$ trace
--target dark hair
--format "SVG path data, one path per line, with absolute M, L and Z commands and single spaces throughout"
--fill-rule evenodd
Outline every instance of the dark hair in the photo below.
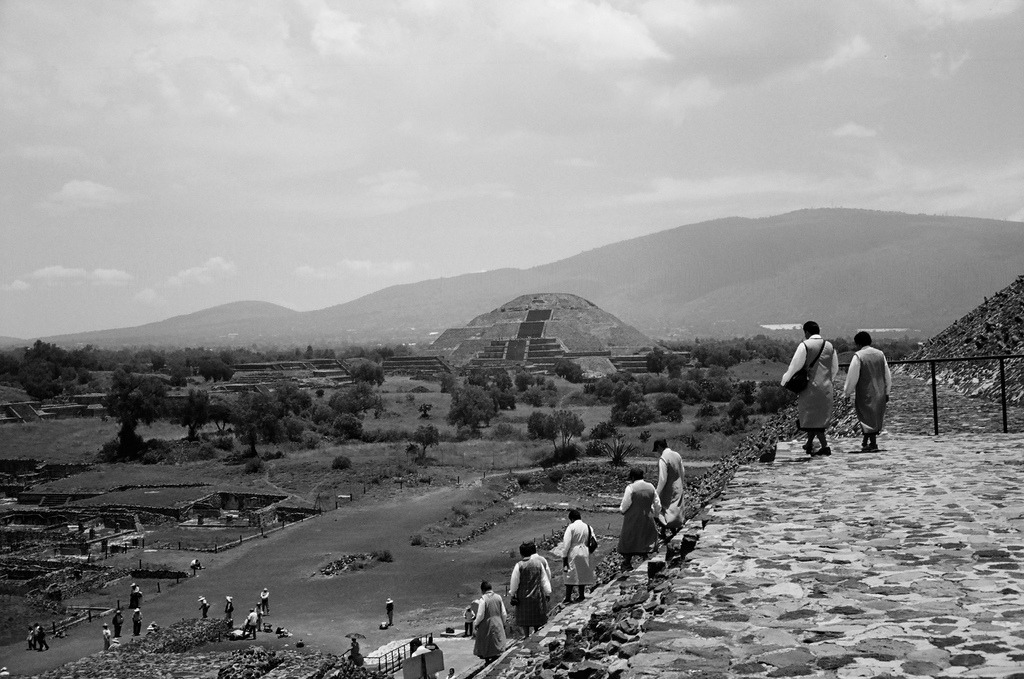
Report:
M 644 477 L 644 473 L 643 469 L 637 466 L 634 466 L 629 468 L 628 474 L 628 478 L 631 482 L 643 479 Z
M 487 580 L 483 580 L 480 585 L 481 593 L 485 593 L 493 589 L 491 584 Z
M 665 439 L 658 439 L 653 442 L 653 451 L 657 452 L 663 450 L 668 447 L 667 440 Z
M 582 516 L 580 511 L 577 509 L 572 509 L 568 511 L 568 516 L 571 521 L 581 520 Z
M 416 651 L 422 644 L 419 638 L 413 638 L 409 643 L 409 647 L 410 653 Z
M 812 335 L 816 334 L 820 334 L 820 327 L 816 322 L 812 321 L 808 321 L 803 324 L 803 329 L 805 333 Z
M 520 555 L 525 558 L 537 552 L 536 547 L 533 543 L 529 542 L 524 542 L 519 547 Z
M 854 339 L 855 344 L 862 347 L 870 346 L 872 342 L 872 339 L 870 335 L 867 331 L 860 331 L 855 334 Z

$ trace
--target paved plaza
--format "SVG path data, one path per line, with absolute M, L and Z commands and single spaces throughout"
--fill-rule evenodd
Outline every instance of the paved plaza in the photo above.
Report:
M 572 605 L 557 615 L 545 630 L 483 672 L 490 676 L 514 676 L 534 669 L 552 640 L 564 640 L 566 628 L 582 629 L 591 617 L 630 607 L 641 631 L 635 644 L 588 649 L 586 662 L 598 662 L 615 677 L 815 676 L 853 678 L 916 676 L 1024 678 L 1024 485 L 1024 435 L 964 434 L 944 436 L 888 436 L 880 453 L 859 453 L 859 438 L 839 440 L 831 457 L 809 459 L 796 442 L 779 444 L 775 463 L 742 466 L 722 496 L 711 507 L 696 549 L 646 593 L 646 564 L 598 591 L 586 605 Z

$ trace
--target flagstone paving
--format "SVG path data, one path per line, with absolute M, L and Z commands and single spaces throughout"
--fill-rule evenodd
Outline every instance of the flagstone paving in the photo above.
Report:
M 859 438 L 837 440 L 832 457 L 809 458 L 796 442 L 779 444 L 775 463 L 742 466 L 720 498 L 714 502 L 696 548 L 685 560 L 648 581 L 645 565 L 596 592 L 587 604 L 575 604 L 560 611 L 544 630 L 483 671 L 488 676 L 587 679 L 599 677 L 843 677 L 1002 677 L 1024 679 L 1024 484 L 1024 434 L 964 434 L 934 437 L 888 436 L 877 453 L 859 454 Z M 590 640 L 577 655 L 550 653 L 551 642 L 564 640 L 580 631 Z M 597 621 L 610 617 L 615 630 L 611 640 Z

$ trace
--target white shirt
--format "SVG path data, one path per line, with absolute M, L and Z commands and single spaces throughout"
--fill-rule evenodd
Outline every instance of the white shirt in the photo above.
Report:
M 533 557 L 537 556 L 544 563 L 541 568 L 542 576 L 541 588 L 545 596 L 550 596 L 552 591 L 551 584 L 550 570 L 546 560 L 534 553 L 527 561 L 536 562 Z M 520 566 L 522 561 L 516 563 L 513 569 L 510 582 L 510 593 L 514 593 L 518 591 L 520 576 Z
M 783 376 L 780 385 L 784 386 L 795 373 L 806 364 L 807 358 L 807 348 L 805 342 L 801 342 L 797 348 L 786 372 Z M 830 373 L 830 378 L 834 378 L 838 372 L 838 354 L 833 347 L 832 358 L 832 363 Z M 819 339 L 823 339 L 818 333 L 807 338 L 807 340 Z
M 489 594 L 493 594 L 493 592 L 488 592 L 481 597 L 477 614 L 475 619 L 475 623 L 478 627 L 485 619 L 486 599 Z M 499 596 L 499 601 L 501 605 L 501 616 L 503 620 L 507 619 L 507 612 L 504 605 L 504 601 Z
M 625 513 L 631 505 L 632 501 L 633 488 L 636 484 L 643 483 L 648 485 L 655 490 L 652 509 L 655 514 L 660 514 L 662 509 L 660 499 L 653 485 L 641 479 L 631 483 L 626 487 L 620 507 L 620 513 Z
M 844 387 L 844 394 L 848 397 L 853 397 L 856 392 L 856 387 L 859 380 L 859 376 L 861 365 L 860 357 L 855 353 L 848 369 L 847 378 Z M 888 396 L 891 390 L 891 372 L 886 360 L 884 376 L 885 390 L 885 395 Z

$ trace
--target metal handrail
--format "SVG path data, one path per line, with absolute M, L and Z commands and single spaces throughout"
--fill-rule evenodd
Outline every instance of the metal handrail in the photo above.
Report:
M 951 357 L 943 358 L 912 359 L 889 361 L 889 365 L 904 365 L 929 364 L 930 369 L 934 435 L 939 435 L 938 401 L 937 395 L 936 364 L 967 361 L 989 361 L 998 360 L 999 364 L 1000 392 L 1000 399 L 1002 414 L 1003 433 L 1008 433 L 1008 422 L 1005 373 L 1005 361 L 1012 359 L 1024 359 L 1024 354 L 1004 354 L 1002 355 L 986 355 L 955 358 Z M 840 368 L 848 368 L 850 363 L 841 363 Z

